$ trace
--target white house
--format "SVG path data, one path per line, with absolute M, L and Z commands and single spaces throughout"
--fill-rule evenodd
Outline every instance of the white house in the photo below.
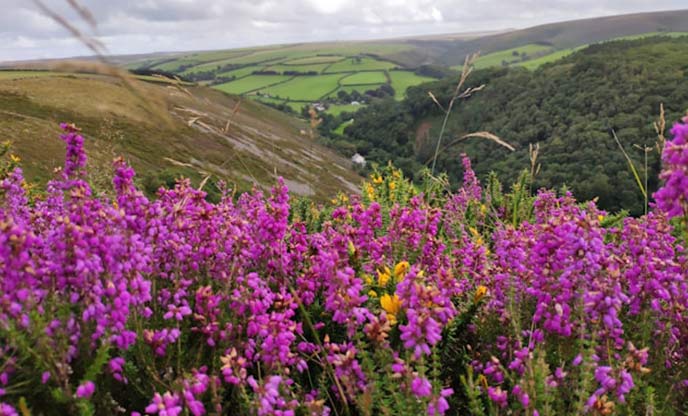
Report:
M 354 165 L 357 165 L 363 167 L 366 165 L 366 161 L 364 157 L 361 155 L 357 153 L 352 156 L 351 160 Z

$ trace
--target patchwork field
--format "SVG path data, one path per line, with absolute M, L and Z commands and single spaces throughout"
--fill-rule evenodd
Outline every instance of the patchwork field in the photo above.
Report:
M 215 86 L 216 89 L 233 94 L 242 94 L 261 89 L 265 87 L 287 81 L 291 78 L 290 77 L 281 75 L 252 75 L 233 81 Z
M 316 101 L 325 96 L 332 91 L 338 88 L 339 75 L 323 75 L 321 76 L 297 76 L 286 82 L 279 84 L 260 90 L 261 93 L 269 95 L 273 97 L 285 98 L 297 101 L 304 101 L 309 100 Z
M 334 115 L 356 109 L 350 102 L 357 101 L 364 103 L 371 97 L 365 95 L 366 91 L 377 90 L 385 84 L 393 87 L 396 99 L 401 99 L 409 87 L 432 79 L 412 73 L 412 69 L 389 60 L 384 57 L 404 52 L 412 47 L 402 43 L 341 43 L 288 45 L 225 51 L 199 52 L 146 60 L 127 66 L 143 69 L 171 72 L 227 93 L 246 96 L 274 105 L 284 104 L 298 112 L 305 106 L 323 100 L 327 101 L 328 112 Z M 358 93 L 350 101 L 348 97 L 354 92 Z M 337 94 L 341 91 L 347 92 L 344 96 Z M 407 69 L 400 73 L 395 69 Z

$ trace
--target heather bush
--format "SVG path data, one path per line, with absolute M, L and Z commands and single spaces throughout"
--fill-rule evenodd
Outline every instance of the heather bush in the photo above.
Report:
M 340 195 L 326 205 L 303 199 L 292 200 L 281 179 L 268 193 L 258 188 L 235 199 L 228 188 L 215 204 L 185 179 L 149 200 L 136 186 L 134 172 L 121 158 L 114 162 L 114 193 L 94 193 L 88 182 L 82 136 L 75 126 L 63 125 L 67 152 L 65 165 L 41 193 L 29 192 L 15 157 L 0 166 L 0 394 L 0 415 L 115 414 L 199 415 L 208 414 L 303 415 L 436 415 L 683 414 L 688 384 L 688 267 L 683 246 L 685 227 L 685 126 L 678 123 L 664 153 L 666 186 L 658 192 L 656 210 L 638 219 L 606 213 L 590 202 L 579 203 L 569 194 L 542 190 L 530 195 L 531 178 L 525 172 L 506 193 L 493 176 L 483 188 L 464 157 L 464 184 L 457 190 L 450 190 L 446 176 L 428 176 L 414 185 L 392 166 L 374 171 L 359 195 Z

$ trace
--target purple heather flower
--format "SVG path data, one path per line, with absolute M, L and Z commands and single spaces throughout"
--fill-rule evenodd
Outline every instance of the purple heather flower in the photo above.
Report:
M 19 416 L 19 414 L 16 410 L 15 408 L 10 405 L 9 404 L 0 402 L 0 416 Z
M 180 404 L 180 397 L 175 393 L 165 392 L 162 396 L 156 392 L 151 403 L 151 404 L 146 407 L 145 412 L 149 414 L 156 414 L 160 416 L 178 416 L 183 410 Z
M 427 412 L 428 416 L 440 416 L 445 414 L 450 408 L 446 398 L 453 394 L 453 390 L 450 388 L 442 389 L 439 396 L 432 399 L 428 405 Z
M 427 378 L 423 377 L 415 376 L 411 383 L 411 392 L 418 397 L 429 397 L 432 393 L 432 387 L 430 383 Z
M 676 123 L 671 131 L 673 139 L 666 142 L 662 155 L 663 169 L 659 177 L 664 180 L 663 186 L 653 195 L 655 199 L 657 208 L 667 214 L 669 218 L 680 216 L 684 216 L 688 214 L 688 124 Z
M 90 398 L 93 394 L 95 391 L 95 384 L 91 381 L 86 381 L 86 382 L 78 386 L 77 390 L 76 391 L 76 396 L 79 398 Z
M 528 407 L 530 403 L 529 395 L 519 386 L 521 385 L 515 385 L 512 390 L 512 394 L 516 397 L 524 408 L 528 408 Z
M 583 358 L 582 354 L 578 354 L 572 361 L 572 365 L 576 367 L 580 365 L 582 363 L 583 359 Z
M 490 399 L 501 408 L 505 408 L 508 403 L 508 392 L 504 391 L 499 387 L 495 387 L 489 386 L 487 392 Z

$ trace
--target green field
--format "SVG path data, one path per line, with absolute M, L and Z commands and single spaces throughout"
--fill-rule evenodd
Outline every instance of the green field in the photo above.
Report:
M 271 65 L 265 66 L 264 70 L 271 71 L 275 71 L 279 73 L 283 73 L 286 71 L 295 71 L 304 73 L 313 71 L 319 73 L 321 73 L 329 64 L 324 63 L 324 64 L 297 65 L 291 65 L 281 64 Z
M 276 50 L 263 50 L 250 53 L 231 59 L 224 60 L 226 64 L 253 64 L 267 62 L 278 63 L 283 61 L 301 56 L 301 54 L 292 55 L 294 54 L 292 52 L 285 50 L 278 49 Z
M 353 124 L 354 120 L 352 119 L 349 120 L 340 124 L 337 128 L 333 130 L 333 132 L 340 135 L 344 135 L 344 132 L 345 128 L 352 124 Z
M 503 66 L 504 62 L 511 64 L 518 63 L 533 57 L 543 55 L 552 51 L 552 47 L 548 46 L 533 44 L 529 44 L 523 46 L 484 55 L 478 58 L 475 63 L 475 68 L 477 69 L 496 66 Z
M 346 104 L 342 105 L 338 104 L 330 105 L 327 112 L 335 116 L 337 116 L 343 112 L 348 112 L 353 113 L 362 108 L 366 106 L 362 105 L 356 105 Z
M 334 63 L 325 71 L 326 73 L 343 72 L 372 71 L 370 70 L 389 70 L 398 67 L 398 65 L 391 62 L 378 60 L 367 57 L 360 58 L 360 61 L 353 56 L 342 61 Z
M 575 48 L 557 51 L 547 55 L 538 58 L 523 62 L 518 63 L 517 65 L 524 67 L 530 70 L 533 70 L 544 64 L 556 61 L 565 57 L 587 46 L 586 45 Z
M 518 64 L 520 64 L 536 57 L 542 56 L 554 51 L 552 47 L 538 44 L 527 44 L 527 45 L 482 55 L 475 61 L 474 66 L 477 69 L 499 66 Z M 460 70 L 462 65 L 458 65 L 451 68 Z
M 274 75 L 252 75 L 247 77 L 230 82 L 214 86 L 215 89 L 233 94 L 242 94 L 263 88 L 268 86 L 274 84 L 286 81 L 290 79 L 290 76 Z
M 262 66 L 249 66 L 226 72 L 218 73 L 218 76 L 222 76 L 226 77 L 235 76 L 236 78 L 240 78 L 251 74 L 255 71 L 259 71 L 265 68 Z
M 359 72 L 342 78 L 340 84 L 344 86 L 347 85 L 357 85 L 378 84 L 382 84 L 387 82 L 387 78 L 384 73 L 385 72 L 377 71 L 375 72 Z
M 272 104 L 281 104 L 285 105 L 289 107 L 297 113 L 301 112 L 302 107 L 310 105 L 310 103 L 302 102 L 291 101 L 287 101 L 283 99 L 256 95 L 252 97 L 260 102 Z
M 317 56 L 301 58 L 296 59 L 284 62 L 289 65 L 300 65 L 323 64 L 329 64 L 343 60 L 346 57 L 336 55 L 338 56 Z
M 234 59 L 225 59 L 223 60 L 215 61 L 196 65 L 190 68 L 183 71 L 182 74 L 185 75 L 191 74 L 199 72 L 210 71 L 218 69 L 224 65 L 231 64 L 234 62 Z
M 412 86 L 435 80 L 432 78 L 416 75 L 415 73 L 408 71 L 390 71 L 389 75 L 391 79 L 391 85 L 395 92 L 395 97 L 398 99 L 403 99 L 407 89 Z
M 308 103 L 300 102 L 288 101 L 284 102 L 284 103 L 297 113 L 300 113 L 303 107 L 309 105 Z
M 634 35 L 630 35 L 611 39 L 608 41 L 623 40 L 630 40 L 641 39 L 654 36 L 662 36 L 674 38 L 684 36 L 688 36 L 688 32 L 649 32 L 641 34 Z
M 338 73 L 334 75 L 306 76 L 297 76 L 287 82 L 261 89 L 261 93 L 267 94 L 273 97 L 287 98 L 298 101 L 309 101 L 318 100 L 338 87 L 338 82 L 341 77 Z

